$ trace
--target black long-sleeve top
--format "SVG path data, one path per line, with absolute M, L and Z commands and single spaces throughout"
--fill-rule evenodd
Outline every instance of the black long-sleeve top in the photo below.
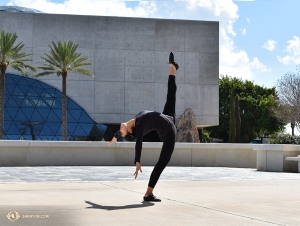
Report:
M 173 130 L 174 130 L 175 126 L 173 122 L 173 118 L 167 115 L 157 112 L 144 110 L 135 116 L 135 124 L 136 136 L 135 155 L 135 159 L 134 163 L 139 162 L 140 162 L 141 152 L 142 150 L 143 136 L 153 130 L 156 130 L 161 140 L 164 141 L 165 137 Z

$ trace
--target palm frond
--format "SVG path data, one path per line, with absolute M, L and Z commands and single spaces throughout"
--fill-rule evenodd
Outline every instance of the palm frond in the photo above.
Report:
M 92 73 L 86 70 L 81 67 L 92 65 L 92 62 L 86 62 L 88 59 L 88 57 L 81 57 L 81 53 L 77 53 L 78 44 L 74 44 L 72 41 L 64 42 L 59 41 L 57 42 L 52 42 L 52 45 L 49 45 L 50 49 L 50 53 L 46 53 L 45 56 L 40 57 L 44 60 L 43 66 L 37 68 L 50 72 L 46 74 L 57 74 L 58 76 L 69 71 L 93 77 Z M 46 75 L 45 73 L 39 73 L 35 76 L 41 76 Z
M 23 76 L 24 75 L 27 77 L 28 73 L 23 71 L 23 69 L 28 69 L 36 72 L 36 68 L 30 65 L 26 64 L 26 62 L 31 62 L 32 60 L 28 58 L 25 58 L 30 56 L 33 54 L 28 54 L 24 52 L 22 52 L 24 46 L 25 45 L 21 42 L 15 45 L 15 42 L 18 36 L 14 33 L 9 33 L 1 30 L 0 35 L 0 64 L 2 65 L 6 65 L 6 67 L 11 67 L 21 72 Z
M 62 69 L 61 66 L 61 64 L 55 60 L 52 56 L 48 55 L 47 56 L 46 54 L 47 58 L 45 57 L 41 57 L 46 63 L 43 64 L 46 65 L 51 65 L 56 68 L 58 69 Z
M 12 67 L 12 68 L 18 71 L 24 76 L 29 76 L 30 74 L 22 69 L 24 68 L 19 65 L 15 65 L 13 66 Z
M 40 73 L 33 75 L 36 77 L 38 77 L 52 74 L 56 74 L 58 72 L 56 71 L 46 70 L 48 71 L 44 71 Z
M 28 64 L 23 63 L 25 62 L 19 61 L 21 62 L 13 62 L 10 66 L 13 68 L 18 67 L 29 70 L 34 71 L 34 72 L 37 71 L 37 68 Z
M 90 77 L 94 77 L 94 76 L 89 70 L 81 69 L 83 68 L 78 68 L 70 71 L 85 75 Z

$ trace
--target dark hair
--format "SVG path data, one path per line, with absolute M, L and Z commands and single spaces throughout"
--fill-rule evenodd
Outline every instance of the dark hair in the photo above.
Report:
M 136 137 L 135 127 L 132 128 L 132 133 L 130 133 L 128 132 L 124 137 L 125 140 L 128 141 L 133 141 L 137 138 Z
M 114 135 L 114 137 L 118 140 L 122 138 L 122 134 L 120 130 L 118 130 Z
M 123 137 L 122 138 L 122 134 L 120 130 L 117 131 L 114 135 L 114 137 L 118 140 L 120 140 L 124 138 L 126 141 L 134 141 L 136 138 L 135 128 L 133 128 L 132 131 L 132 133 L 129 133 L 129 132 Z

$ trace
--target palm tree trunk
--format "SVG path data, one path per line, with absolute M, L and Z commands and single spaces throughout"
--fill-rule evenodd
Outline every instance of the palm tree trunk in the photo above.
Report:
M 4 96 L 5 86 L 5 74 L 6 68 L 1 68 L 0 83 L 0 139 L 3 140 L 4 138 L 4 102 L 5 94 Z
M 66 84 L 67 72 L 66 72 L 62 74 L 62 79 L 63 77 L 62 84 L 62 135 L 63 141 L 67 141 L 67 106 L 66 89 Z

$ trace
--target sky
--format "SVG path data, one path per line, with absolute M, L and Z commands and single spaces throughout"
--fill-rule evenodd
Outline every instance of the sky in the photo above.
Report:
M 296 72 L 296 66 L 300 64 L 300 31 L 298 23 L 300 20 L 299 10 L 300 6 L 300 0 L 158 0 L 154 1 L 148 0 L 60 0 L 0 0 L 0 5 L 13 5 L 26 7 L 36 9 L 46 13 L 63 14 L 97 15 L 102 16 L 117 16 L 151 18 L 181 19 L 190 20 L 219 21 L 219 69 L 220 75 L 227 75 L 252 81 L 258 85 L 270 88 L 276 86 L 276 82 L 287 72 Z

